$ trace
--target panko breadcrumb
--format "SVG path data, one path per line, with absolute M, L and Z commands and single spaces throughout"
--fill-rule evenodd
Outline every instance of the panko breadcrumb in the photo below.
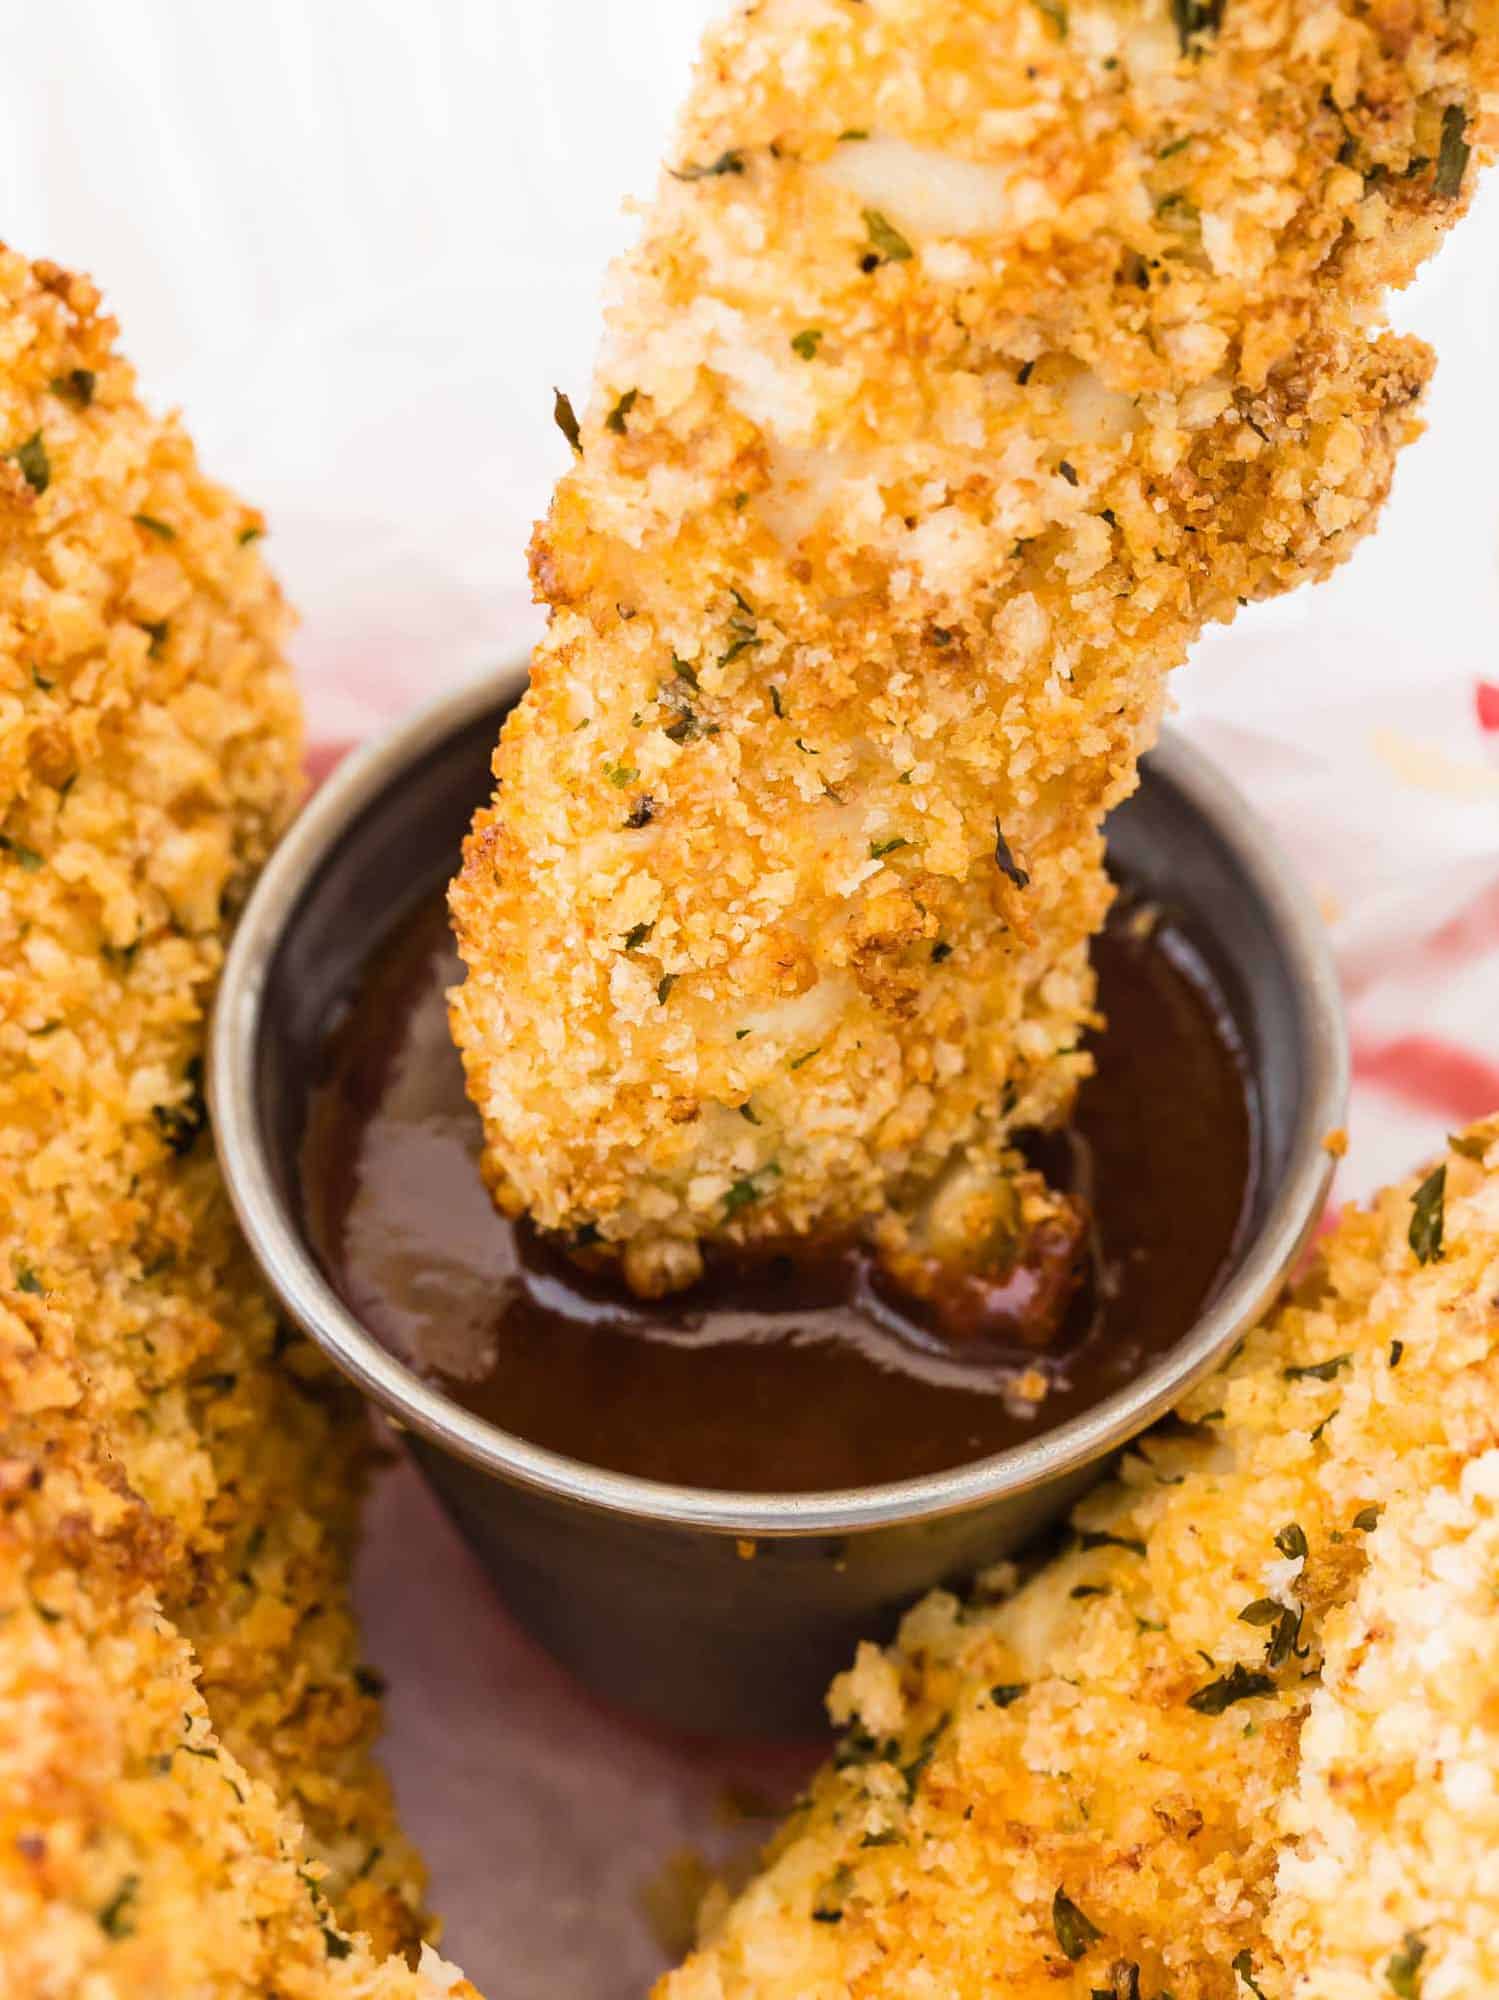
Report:
M 256 545 L 261 519 L 202 476 L 181 426 L 148 417 L 89 282 L 0 251 L 0 1992 L 9 2000 L 353 1994 L 415 2000 L 438 1988 L 371 1950 L 416 1949 L 424 1878 L 369 1751 L 380 1713 L 348 1605 L 348 1564 L 368 1440 L 357 1397 L 282 1329 L 234 1227 L 213 1159 L 201 1087 L 204 1020 L 231 915 L 299 793 L 299 713 L 282 651 L 287 616 Z
M 1081 1074 L 1094 994 L 1086 950 L 1109 901 L 1099 827 L 1156 731 L 1166 676 L 1204 624 L 1329 570 L 1373 523 L 1430 367 L 1424 347 L 1383 330 L 1381 296 L 1407 280 L 1467 200 L 1497 64 L 1493 0 L 1228 1 L 760 0 L 712 34 L 641 241 L 616 270 L 606 338 L 570 471 L 534 544 L 534 575 L 551 623 L 495 758 L 495 802 L 477 817 L 451 903 L 468 974 L 452 1005 L 497 1199 L 622 1259 L 637 1289 L 659 1292 L 696 1275 L 700 1243 L 863 1225 L 945 1256 L 1014 1239 L 1004 1182 L 1014 1131 L 1062 1116 Z
M 1000 1603 L 935 1594 L 911 1612 L 888 1652 L 866 1645 L 830 1701 L 847 1734 L 752 1883 L 657 2000 L 1085 1999 L 1470 2000 L 1499 1991 L 1499 1266 L 1499 1118 L 1456 1137 L 1437 1171 L 1345 1216 L 1309 1276 L 1230 1364 L 1133 1448 L 1115 1481 L 1081 1504 L 1067 1549 Z

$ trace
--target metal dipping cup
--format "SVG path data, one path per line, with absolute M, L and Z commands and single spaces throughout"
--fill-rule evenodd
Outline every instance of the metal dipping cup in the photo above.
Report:
M 1276 1295 L 1320 1217 L 1332 1164 L 1322 1140 L 1344 1118 L 1347 1042 L 1335 974 L 1319 916 L 1265 824 L 1205 755 L 1169 731 L 1144 763 L 1139 790 L 1109 819 L 1109 852 L 1144 894 L 1188 915 L 1239 1026 L 1258 1095 L 1262 1172 L 1238 1265 L 1189 1333 L 1128 1386 L 1037 1438 L 952 1471 L 896 1483 L 812 1494 L 767 1495 L 689 1488 L 608 1472 L 538 1447 L 472 1414 L 396 1360 L 340 1301 L 305 1233 L 297 1167 L 305 1115 L 330 1020 L 388 925 L 453 872 L 471 813 L 491 793 L 490 758 L 503 716 L 525 688 L 521 659 L 433 704 L 346 761 L 314 797 L 266 867 L 238 925 L 224 973 L 211 1035 L 210 1080 L 216 1146 L 241 1225 L 287 1315 L 404 1428 L 417 1461 L 519 1621 L 604 1699 L 677 1729 L 736 1735 L 802 1735 L 819 1727 L 824 1688 L 864 1637 L 885 1638 L 903 1607 L 935 1584 L 959 1581 L 1015 1549 L 1098 1479 L 1115 1453 L 1220 1362 Z

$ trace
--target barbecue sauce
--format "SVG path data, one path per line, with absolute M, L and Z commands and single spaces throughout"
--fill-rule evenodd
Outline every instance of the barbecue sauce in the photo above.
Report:
M 461 975 L 440 893 L 425 901 L 376 948 L 330 1037 L 302 1148 L 302 1191 L 312 1235 L 330 1279 L 353 1312 L 392 1353 L 465 1407 L 525 1439 L 598 1467 L 700 1487 L 805 1493 L 910 1478 L 978 1459 L 1051 1427 L 1124 1385 L 1187 1332 L 1230 1268 L 1246 1227 L 1256 1169 L 1256 1110 L 1246 1064 L 1226 1003 L 1190 934 L 1169 916 L 1142 909 L 1124 893 L 1094 952 L 1106 1029 L 1093 1038 L 1096 1072 L 1082 1087 L 1070 1127 L 1036 1139 L 1032 1157 L 1053 1186 L 1073 1193 L 1091 1217 L 1084 1274 L 1051 1341 L 949 1340 L 932 1314 L 896 1294 L 856 1243 L 720 1258 L 688 1293 L 645 1304 L 607 1275 L 585 1271 L 555 1243 L 494 1210 L 479 1173 L 480 1128 L 448 1030 L 444 993 Z

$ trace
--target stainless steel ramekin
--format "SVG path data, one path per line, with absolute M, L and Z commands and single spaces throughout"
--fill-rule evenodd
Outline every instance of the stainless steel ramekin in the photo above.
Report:
M 860 1489 L 780 1496 L 686 1488 L 608 1472 L 540 1448 L 473 1415 L 402 1366 L 352 1315 L 331 1287 L 302 1229 L 296 1179 L 303 1116 L 326 1026 L 377 935 L 452 869 L 471 811 L 490 792 L 489 760 L 502 715 L 524 688 L 523 660 L 430 706 L 345 763 L 305 809 L 264 872 L 232 941 L 213 1024 L 210 1080 L 216 1145 L 240 1222 L 285 1311 L 406 1430 L 418 1462 L 518 1616 L 552 1652 L 606 1698 L 678 1727 L 730 1733 L 792 1733 L 816 1726 L 822 1689 L 862 1636 L 884 1636 L 901 1608 L 933 1584 L 960 1579 L 1015 1548 L 1099 1476 L 1110 1456 L 1216 1365 L 1275 1295 L 1318 1219 L 1331 1170 L 1323 1136 L 1342 1121 L 1347 1087 L 1346 1037 L 1334 971 L 1320 918 L 1261 819 L 1203 754 L 1169 732 L 1146 764 L 1140 789 L 1110 820 L 1110 850 L 1147 894 L 1189 914 L 1209 950 L 1244 1037 L 1259 1090 L 1263 1168 L 1254 1225 L 1237 1268 L 1191 1332 L 1128 1387 L 1035 1440 L 940 1475 Z

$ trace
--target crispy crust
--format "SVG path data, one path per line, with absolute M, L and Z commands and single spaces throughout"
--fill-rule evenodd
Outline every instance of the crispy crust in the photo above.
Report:
M 1179 2000 L 1236 2000 L 1257 1987 L 1274 2000 L 1366 2000 L 1400 1990 L 1388 1968 L 1416 1948 L 1425 2000 L 1499 1991 L 1499 1895 L 1491 1863 L 1499 1840 L 1499 1617 L 1492 1584 L 1499 1547 L 1499 1118 L 1446 1158 L 1446 1255 L 1419 1267 L 1408 1241 L 1413 1183 L 1344 1218 L 1309 1278 L 1232 1363 L 1133 1450 L 1115 1482 L 1081 1505 L 1073 1546 L 998 1605 L 937 1594 L 915 1609 L 887 1654 L 867 1645 L 831 1696 L 846 1742 L 704 1949 L 658 1987 L 659 2000 L 877 2000 L 877 1996 L 1177 1995 Z
M 1204 622 L 1326 572 L 1373 522 L 1430 367 L 1423 347 L 1382 331 L 1374 315 L 1461 210 L 1495 62 L 1492 0 L 1348 0 L 1308 16 L 1282 0 L 1232 0 L 1184 51 L 1168 4 L 1056 8 L 1025 0 L 764 0 L 712 36 L 641 242 L 621 263 L 579 457 L 536 536 L 533 570 L 552 622 L 496 756 L 495 803 L 477 817 L 451 904 L 468 975 L 452 1004 L 497 1199 L 557 1229 L 594 1225 L 647 1286 L 692 1276 L 694 1238 L 771 1236 L 910 1208 L 954 1162 L 1002 1163 L 1011 1131 L 1066 1109 L 1093 994 L 1085 947 L 1107 904 L 1098 829 L 1157 726 L 1166 678 Z
M 88 282 L 0 251 L 0 1606 L 0 1988 L 10 2000 L 69 1995 L 428 1993 L 399 1961 L 386 1973 L 331 1926 L 368 1930 L 383 1948 L 416 1946 L 423 1878 L 369 1749 L 378 1721 L 348 1603 L 348 1565 L 368 1442 L 358 1402 L 300 1342 L 287 1343 L 235 1230 L 211 1154 L 199 1086 L 204 1018 L 230 917 L 299 793 L 300 718 L 281 648 L 288 617 L 253 540 L 260 519 L 202 476 L 181 427 L 148 417 Z

